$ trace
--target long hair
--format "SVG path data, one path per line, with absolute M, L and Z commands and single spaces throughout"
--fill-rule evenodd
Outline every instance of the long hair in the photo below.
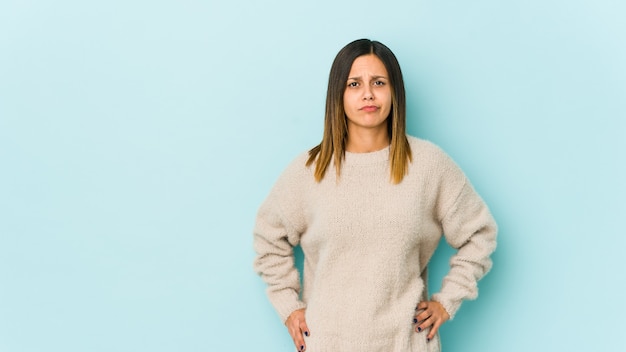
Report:
M 350 43 L 340 50 L 332 64 L 329 76 L 326 103 L 323 139 L 320 144 L 310 150 L 306 166 L 309 166 L 315 162 L 315 170 L 314 175 L 317 182 L 322 180 L 332 159 L 334 163 L 337 176 L 340 176 L 342 162 L 345 156 L 345 146 L 347 138 L 347 118 L 345 114 L 343 98 L 350 70 L 355 59 L 361 56 L 373 54 L 382 61 L 388 73 L 391 88 L 392 106 L 387 121 L 390 144 L 390 179 L 395 184 L 399 184 L 408 171 L 408 166 L 412 158 L 410 147 L 406 134 L 406 105 L 404 84 L 400 67 L 398 62 L 391 50 L 380 42 L 367 39 L 360 39 Z

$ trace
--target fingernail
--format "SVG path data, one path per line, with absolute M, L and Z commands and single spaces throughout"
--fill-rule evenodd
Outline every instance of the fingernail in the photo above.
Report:
M 415 317 L 413 320 L 413 323 L 417 323 L 418 321 Z
M 309 332 L 307 331 L 304 332 L 305 336 L 309 337 L 307 336 L 309 336 Z
M 418 332 L 421 332 L 422 331 L 421 327 L 418 327 Z
M 303 351 L 304 349 L 304 345 L 301 345 L 300 347 L 300 351 Z
M 432 340 L 429 338 L 427 338 L 427 342 L 430 342 Z

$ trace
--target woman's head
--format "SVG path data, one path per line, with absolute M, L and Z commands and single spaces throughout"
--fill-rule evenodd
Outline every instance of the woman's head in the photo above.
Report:
M 326 119 L 325 124 L 329 124 L 341 135 L 345 138 L 347 134 L 345 110 L 344 99 L 344 93 L 347 87 L 348 80 L 350 71 L 355 60 L 360 57 L 370 55 L 374 55 L 383 63 L 388 75 L 388 83 L 391 89 L 391 108 L 387 122 L 389 136 L 392 137 L 394 123 L 398 122 L 405 126 L 405 113 L 406 109 L 404 84 L 400 67 L 398 62 L 395 56 L 388 47 L 379 42 L 366 39 L 360 39 L 350 43 L 340 50 L 335 59 L 331 67 L 328 84 L 326 104 Z
M 411 155 L 405 132 L 406 120 L 406 105 L 404 84 L 400 67 L 396 58 L 389 48 L 379 42 L 366 39 L 360 39 L 350 43 L 340 50 L 332 64 L 329 77 L 326 104 L 323 141 L 309 152 L 310 156 L 307 165 L 316 162 L 315 178 L 318 182 L 323 178 L 331 160 L 334 160 L 337 175 L 339 175 L 342 162 L 345 152 L 346 141 L 348 137 L 348 127 L 344 97 L 347 88 L 350 72 L 356 59 L 365 56 L 373 55 L 381 61 L 387 73 L 387 83 L 390 87 L 391 93 L 391 105 L 386 119 L 387 131 L 389 135 L 390 145 L 391 179 L 395 183 L 400 183 L 407 170 Z

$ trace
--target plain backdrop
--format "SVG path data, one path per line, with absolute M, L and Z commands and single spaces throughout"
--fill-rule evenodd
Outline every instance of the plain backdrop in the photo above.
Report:
M 382 41 L 396 53 L 403 70 L 408 95 L 408 133 L 437 143 L 458 162 L 488 204 L 501 227 L 493 271 L 480 282 L 479 300 L 464 303 L 456 318 L 441 329 L 444 351 L 625 351 L 624 269 L 626 174 L 626 3 L 616 0 L 336 1 L 227 1 L 29 1 L 3 0 L 0 4 L 0 352 L 66 351 L 292 351 L 290 338 L 266 298 L 264 285 L 252 270 L 252 230 L 257 209 L 282 170 L 296 156 L 321 140 L 327 75 L 334 56 L 347 42 L 364 37 Z M 443 243 L 431 265 L 431 290 L 438 290 L 451 250 Z

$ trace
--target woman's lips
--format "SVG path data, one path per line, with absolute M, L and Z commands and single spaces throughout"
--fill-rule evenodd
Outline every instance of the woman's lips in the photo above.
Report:
M 374 112 L 378 110 L 378 107 L 376 106 L 365 106 L 361 108 L 362 111 L 369 112 Z

